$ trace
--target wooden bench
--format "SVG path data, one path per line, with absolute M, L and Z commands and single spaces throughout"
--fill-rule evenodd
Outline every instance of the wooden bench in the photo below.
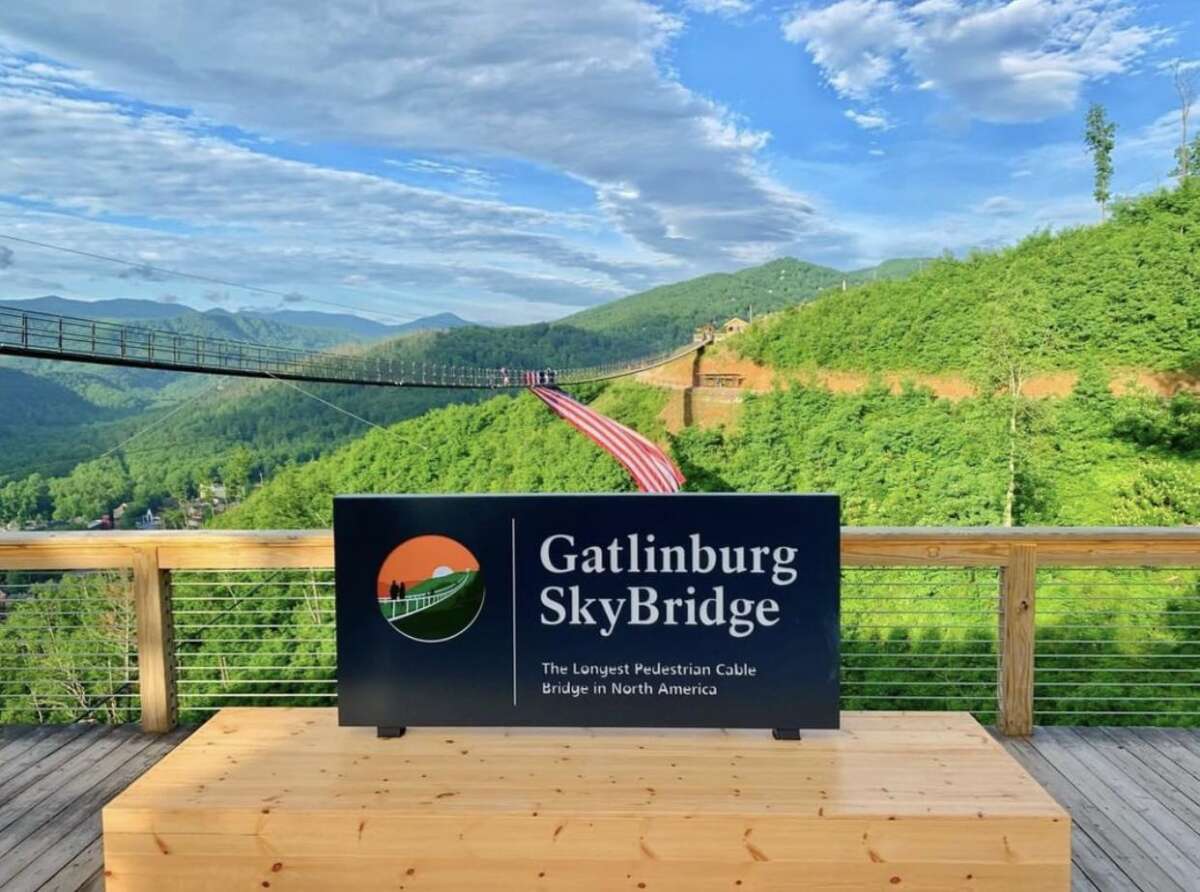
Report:
M 961 713 L 846 713 L 841 731 L 808 732 L 800 742 L 773 741 L 769 732 L 700 730 L 412 729 L 401 739 L 379 740 L 371 728 L 338 728 L 333 709 L 240 708 L 223 710 L 103 809 L 105 864 L 108 890 L 271 889 L 821 890 L 1067 890 L 1070 885 L 1070 817 L 976 721 Z

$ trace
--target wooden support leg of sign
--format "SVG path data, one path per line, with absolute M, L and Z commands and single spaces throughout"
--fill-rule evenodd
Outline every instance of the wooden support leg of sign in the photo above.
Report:
M 199 892 L 203 890 L 454 892 L 479 889 L 521 892 L 845 892 L 849 890 L 969 890 L 973 892 L 1067 892 L 1071 886 L 1070 815 L 967 713 L 844 712 L 840 730 L 805 730 L 803 740 L 781 747 L 760 730 L 409 727 L 402 746 L 378 738 L 370 727 L 338 727 L 334 708 L 237 708 L 222 710 L 103 809 L 106 892 Z
M 773 740 L 801 740 L 801 735 L 799 729 L 785 728 L 777 728 L 772 731 Z
M 407 730 L 407 727 L 385 727 L 381 726 L 377 728 L 377 738 L 396 738 L 404 736 Z

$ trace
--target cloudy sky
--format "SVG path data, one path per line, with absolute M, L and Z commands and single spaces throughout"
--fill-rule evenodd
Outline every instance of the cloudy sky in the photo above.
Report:
M 335 0 L 298 4 L 289 0 L 131 0 L 99 7 L 88 0 L 25 0 L 0 7 L 0 233 L 27 241 L 0 240 L 0 299 L 54 293 L 78 298 L 139 297 L 210 307 L 352 309 L 392 322 L 447 309 L 479 322 L 516 322 L 553 318 L 660 283 L 788 255 L 849 269 L 886 259 L 1008 244 L 1031 230 L 1093 221 L 1089 163 L 1079 141 L 1088 102 L 1104 102 L 1119 125 L 1115 190 L 1128 195 L 1167 184 L 1176 133 L 1168 61 L 1199 55 L 1200 5 L 1193 0 L 820 0 L 795 4 L 750 0 L 590 0 L 585 4 L 519 0 Z M 125 259 L 127 267 L 29 245 L 29 240 Z M 168 275 L 156 267 L 222 280 L 225 285 Z

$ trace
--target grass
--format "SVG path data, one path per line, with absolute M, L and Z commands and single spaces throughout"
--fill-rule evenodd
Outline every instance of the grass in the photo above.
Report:
M 451 637 L 464 630 L 473 620 L 481 607 L 485 593 L 483 577 L 478 571 L 453 575 L 457 577 L 466 577 L 463 587 L 453 595 L 415 614 L 393 621 L 392 625 L 405 634 L 418 639 L 431 642 Z M 415 585 L 409 590 L 411 594 L 419 594 L 432 588 L 441 588 L 449 577 L 439 577 Z

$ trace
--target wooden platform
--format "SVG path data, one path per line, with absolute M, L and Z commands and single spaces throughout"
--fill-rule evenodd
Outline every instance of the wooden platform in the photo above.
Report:
M 1073 816 L 1073 888 L 1085 892 L 1178 892 L 1193 889 L 1200 864 L 1200 730 L 1143 728 L 1038 728 L 1030 741 L 1000 740 Z M 99 808 L 180 738 L 139 735 L 135 728 L 113 729 L 103 725 L 38 726 L 0 726 L 0 886 L 5 892 L 43 889 L 96 892 L 103 888 Z M 117 734 L 142 741 L 145 747 L 121 762 L 104 748 Z
M 1070 818 L 978 723 L 963 713 L 858 713 L 845 715 L 843 732 L 813 732 L 800 742 L 776 742 L 763 732 L 677 731 L 673 732 L 413 729 L 403 739 L 377 740 L 372 729 L 339 729 L 330 709 L 228 709 L 217 715 L 104 809 L 105 872 L 110 890 L 275 888 L 286 889 L 778 889 L 1066 890 L 1070 881 Z

